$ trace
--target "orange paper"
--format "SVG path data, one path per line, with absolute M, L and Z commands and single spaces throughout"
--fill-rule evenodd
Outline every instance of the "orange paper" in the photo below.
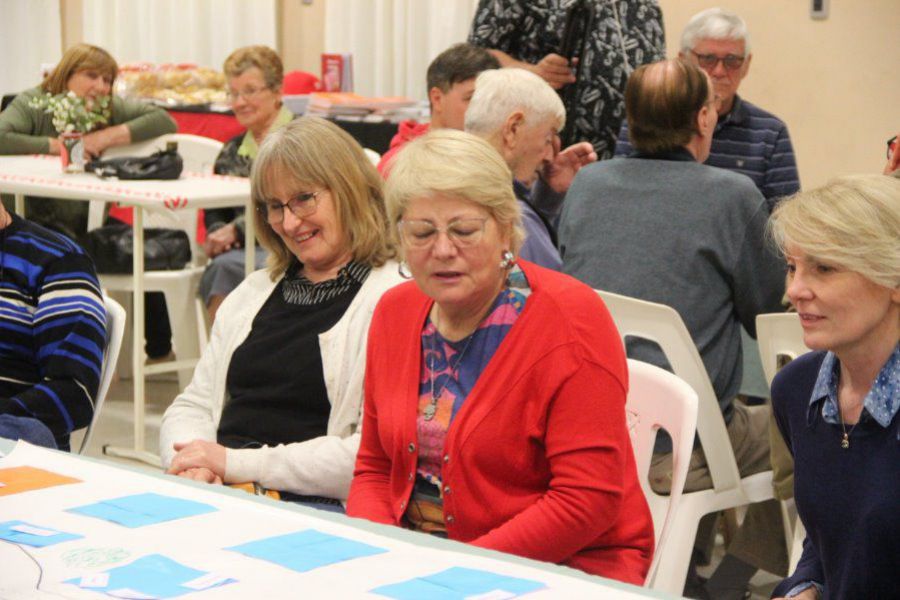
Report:
M 37 468 L 24 466 L 0 469 L 0 496 L 3 496 L 61 485 L 80 482 L 80 480 Z

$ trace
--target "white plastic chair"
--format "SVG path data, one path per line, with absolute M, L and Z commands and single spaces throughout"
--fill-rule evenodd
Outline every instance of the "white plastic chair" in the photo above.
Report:
M 698 525 L 704 515 L 773 498 L 772 471 L 766 471 L 741 479 L 722 414 L 709 378 L 696 347 L 678 312 L 671 307 L 597 290 L 613 317 L 623 340 L 629 335 L 653 341 L 659 345 L 676 375 L 689 384 L 699 396 L 697 432 L 706 457 L 713 485 L 712 489 L 683 493 L 669 531 L 665 552 L 660 554 L 652 586 L 655 589 L 678 595 L 682 593 Z
M 116 369 L 116 365 L 120 352 L 125 331 L 126 319 L 125 309 L 116 301 L 104 295 L 103 299 L 107 318 L 107 343 L 104 352 L 99 384 L 94 403 L 94 409 L 91 421 L 85 431 L 77 454 L 84 454 L 89 444 Z
M 803 341 L 803 332 L 798 313 L 773 313 L 758 315 L 756 319 L 757 338 L 762 365 L 767 382 L 770 387 L 778 369 L 779 358 L 783 356 L 792 360 L 810 351 Z
M 146 226 L 178 228 L 185 230 L 192 242 L 193 263 L 180 270 L 146 272 L 144 279 L 145 291 L 164 293 L 177 356 L 179 386 L 183 389 L 189 384 L 193 373 L 193 367 L 199 359 L 201 349 L 205 344 L 207 333 L 204 315 L 205 309 L 197 295 L 203 271 L 199 258 L 204 254 L 196 241 L 197 219 L 197 210 L 185 210 L 166 213 L 148 213 L 145 222 Z M 168 134 L 143 142 L 109 149 L 103 157 L 148 155 L 165 147 L 169 141 L 178 142 L 178 152 L 183 157 L 185 172 L 212 173 L 215 161 L 223 145 L 220 141 L 204 137 L 186 134 Z M 111 292 L 131 294 L 134 282 L 131 274 L 119 275 L 100 275 L 101 286 Z M 145 373 L 150 374 L 175 370 L 175 366 L 164 364 L 147 366 Z M 130 375 L 131 360 L 121 362 L 119 373 L 123 376 Z M 130 302 L 125 302 L 129 321 L 133 322 Z
M 761 360 L 767 382 L 770 388 L 778 369 L 779 360 L 784 356 L 791 360 L 810 351 L 803 341 L 803 330 L 797 313 L 773 313 L 758 315 L 756 319 L 757 338 Z M 805 528 L 797 515 L 793 498 L 780 502 L 785 526 L 785 538 L 789 559 L 789 573 L 794 571 L 802 553 L 802 544 L 806 534 Z
M 656 546 L 653 559 L 644 586 L 655 590 L 654 580 L 656 568 L 662 556 L 666 555 L 671 526 L 677 513 L 688 471 L 697 424 L 698 398 L 696 392 L 682 379 L 656 366 L 630 359 L 628 363 L 629 379 L 629 388 L 626 405 L 629 430 L 641 484 L 653 518 Z M 671 490 L 669 495 L 658 494 L 652 490 L 647 475 L 649 471 L 657 432 L 661 428 L 669 434 L 673 442 L 673 465 Z
M 375 167 L 380 163 L 381 155 L 376 151 L 368 148 L 364 148 L 363 150 L 366 156 Z

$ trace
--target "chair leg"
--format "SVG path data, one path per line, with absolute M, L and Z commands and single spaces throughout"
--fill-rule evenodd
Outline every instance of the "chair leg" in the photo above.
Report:
M 665 553 L 661 556 L 655 572 L 650 587 L 655 590 L 662 591 L 680 597 L 683 592 L 688 569 L 695 542 L 696 533 L 699 522 L 699 516 L 687 514 L 685 509 L 672 524 L 667 537 Z
M 116 368 L 116 374 L 121 379 L 131 379 L 133 376 L 132 359 L 133 319 L 133 305 L 132 303 L 133 293 L 125 291 L 117 291 L 107 290 L 108 295 L 122 305 L 126 314 L 125 328 L 119 357 Z
M 197 300 L 191 292 L 193 288 L 179 285 L 178 289 L 165 289 L 167 310 L 172 327 L 174 348 L 177 359 L 182 360 L 199 357 L 200 353 L 199 333 L 201 325 L 198 321 Z M 179 388 L 184 390 L 193 378 L 193 368 L 178 370 Z

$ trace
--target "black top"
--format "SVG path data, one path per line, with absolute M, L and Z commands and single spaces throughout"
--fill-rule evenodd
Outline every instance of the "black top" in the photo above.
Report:
M 842 427 L 825 421 L 822 416 L 822 399 L 811 403 L 812 393 L 825 352 L 812 352 L 792 361 L 776 376 L 772 386 L 773 413 L 779 428 L 794 458 L 795 468 L 795 497 L 798 513 L 807 531 L 803 554 L 794 573 L 775 588 L 774 595 L 781 596 L 800 583 L 814 581 L 824 585 L 824 599 L 900 598 L 897 569 L 900 562 L 900 415 L 894 417 L 888 428 L 884 428 L 864 411 L 857 426 L 852 428 L 849 448 L 841 448 Z
M 299 265 L 295 264 L 280 282 L 254 319 L 248 337 L 233 353 L 226 380 L 227 398 L 217 432 L 218 443 L 230 448 L 244 448 L 303 442 L 326 434 L 331 405 L 326 391 L 318 335 L 330 329 L 340 320 L 356 295 L 369 272 L 368 268 L 350 262 L 335 279 L 315 284 L 298 274 Z M 298 294 L 298 289 L 305 289 L 312 293 Z

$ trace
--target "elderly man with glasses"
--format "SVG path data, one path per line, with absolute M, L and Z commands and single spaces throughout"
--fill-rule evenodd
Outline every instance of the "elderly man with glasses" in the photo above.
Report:
M 679 57 L 701 67 L 710 76 L 719 99 L 718 111 L 719 119 L 714 134 L 709 158 L 705 164 L 726 169 L 749 176 L 765 197 L 771 212 L 779 198 L 798 192 L 800 185 L 793 148 L 785 123 L 775 116 L 740 97 L 737 92 L 742 81 L 747 74 L 751 63 L 750 40 L 746 24 L 737 14 L 718 8 L 711 8 L 697 14 L 689 21 L 682 34 Z M 616 149 L 616 156 L 628 155 L 633 151 L 628 139 L 627 124 L 623 124 Z

